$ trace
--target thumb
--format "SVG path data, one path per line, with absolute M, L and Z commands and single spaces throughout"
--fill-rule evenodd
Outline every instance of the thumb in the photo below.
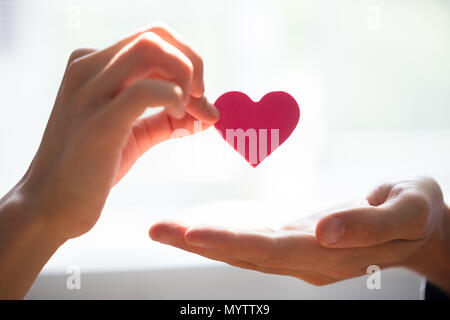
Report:
M 426 197 L 417 193 L 408 192 L 387 200 L 384 204 L 377 206 L 371 206 L 348 209 L 333 213 L 322 218 L 318 223 L 315 231 L 317 239 L 322 246 L 335 248 L 368 247 L 387 242 L 395 239 L 412 240 L 422 239 L 426 233 L 429 214 L 429 203 Z

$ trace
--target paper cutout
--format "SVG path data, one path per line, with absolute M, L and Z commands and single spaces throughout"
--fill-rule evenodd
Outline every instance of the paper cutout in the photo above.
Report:
M 278 91 L 268 93 L 259 102 L 253 102 L 246 94 L 236 91 L 232 91 L 224 94 L 219 97 L 214 104 L 219 109 L 221 116 L 219 121 L 215 124 L 215 128 L 219 131 L 224 139 L 254 167 L 258 166 L 262 161 L 287 139 L 296 127 L 298 123 L 300 115 L 299 106 L 293 97 L 286 92 Z

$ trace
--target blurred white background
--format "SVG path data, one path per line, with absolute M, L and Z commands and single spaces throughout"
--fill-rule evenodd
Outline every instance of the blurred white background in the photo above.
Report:
M 422 174 L 434 175 L 448 195 L 450 187 L 450 2 L 443 0 L 378 0 L 252 1 L 168 0 L 162 1 L 0 0 L 0 109 L 0 194 L 6 193 L 24 173 L 38 146 L 69 55 L 77 47 L 103 48 L 138 28 L 156 20 L 164 21 L 187 38 L 205 59 L 206 96 L 212 101 L 226 91 L 241 90 L 257 101 L 268 91 L 283 90 L 292 94 L 300 104 L 301 116 L 297 129 L 279 149 L 254 170 L 211 129 L 195 136 L 165 143 L 149 151 L 113 190 L 99 222 L 90 233 L 63 246 L 44 268 L 43 274 L 64 274 L 68 265 L 78 265 L 83 272 L 145 270 L 155 268 L 208 266 L 216 263 L 151 241 L 146 233 L 151 224 L 161 219 L 176 219 L 191 223 L 209 223 L 248 227 L 265 225 L 273 227 L 308 215 L 319 209 L 365 196 L 373 186 L 384 179 Z

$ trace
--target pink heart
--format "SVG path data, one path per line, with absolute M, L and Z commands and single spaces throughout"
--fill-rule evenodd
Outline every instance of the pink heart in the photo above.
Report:
M 298 104 L 292 96 L 285 92 L 279 91 L 267 93 L 259 102 L 253 102 L 246 94 L 236 91 L 232 91 L 224 94 L 219 97 L 214 104 L 219 110 L 221 115 L 220 119 L 215 125 L 216 129 L 221 133 L 222 137 L 254 167 L 258 165 L 290 136 L 297 125 L 300 116 L 300 112 Z

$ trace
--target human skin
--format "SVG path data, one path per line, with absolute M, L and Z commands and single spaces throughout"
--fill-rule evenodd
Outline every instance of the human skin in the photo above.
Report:
M 202 120 L 202 129 L 206 129 L 220 117 L 219 111 L 204 98 L 203 64 L 202 59 L 181 37 L 161 24 L 142 29 L 103 50 L 81 49 L 74 51 L 70 58 L 51 114 L 39 148 L 26 173 L 13 189 L 0 200 L 0 299 L 23 298 L 42 268 L 56 250 L 69 239 L 77 237 L 89 231 L 98 220 L 111 188 L 128 172 L 138 158 L 151 147 L 170 138 L 175 129 L 186 129 L 193 133 L 194 120 Z M 150 116 L 141 117 L 146 107 L 164 106 L 163 110 Z
M 278 230 L 267 229 L 243 230 L 213 226 L 191 226 L 173 221 L 162 221 L 152 226 L 148 232 L 153 240 L 169 245 L 238 267 L 265 273 L 292 276 L 315 285 L 324 285 L 365 274 L 369 265 L 377 265 L 382 269 L 390 267 L 404 267 L 426 276 L 429 280 L 450 294 L 450 209 L 444 202 L 441 190 L 437 182 L 431 178 L 422 177 L 413 179 L 382 184 L 369 193 L 366 199 L 345 205 L 338 210 L 327 211 L 313 216 L 308 221 L 300 220 L 289 224 Z

